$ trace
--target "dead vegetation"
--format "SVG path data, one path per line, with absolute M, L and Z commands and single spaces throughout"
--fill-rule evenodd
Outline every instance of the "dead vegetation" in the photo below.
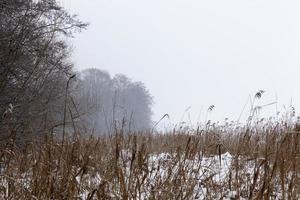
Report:
M 63 145 L 51 135 L 45 135 L 43 142 L 36 143 L 32 142 L 21 148 L 17 147 L 13 140 L 8 141 L 0 150 L 0 194 L 2 199 L 299 199 L 300 189 L 300 136 L 299 127 L 285 122 L 264 122 L 250 127 L 213 126 L 207 128 L 187 131 L 175 130 L 171 133 L 161 134 L 134 133 L 127 135 L 118 130 L 113 135 L 98 137 L 83 138 L 77 137 L 67 139 Z

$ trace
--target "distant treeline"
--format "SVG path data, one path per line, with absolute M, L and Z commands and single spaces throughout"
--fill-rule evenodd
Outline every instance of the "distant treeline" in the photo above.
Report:
M 67 131 L 78 132 L 87 131 L 97 133 L 108 132 L 115 128 L 123 128 L 139 130 L 151 127 L 151 110 L 152 98 L 143 84 L 139 82 L 133 82 L 123 75 L 118 75 L 112 78 L 105 72 L 95 69 L 90 69 L 79 73 L 74 71 L 72 62 L 70 60 L 70 50 L 65 39 L 72 37 L 74 33 L 86 28 L 88 24 L 81 21 L 74 15 L 70 14 L 54 0 L 0 0 L 0 136 L 0 140 L 17 136 L 25 137 L 30 134 L 34 135 L 49 132 L 61 132 L 64 125 Z
M 142 82 L 134 82 L 125 76 L 126 75 L 119 74 L 112 78 L 110 76 L 107 72 L 95 68 L 89 69 L 83 71 L 79 74 L 77 83 L 78 85 L 75 90 L 76 94 L 75 95 L 79 103 L 78 107 L 82 115 L 80 119 L 84 121 L 83 125 L 92 129 L 87 132 L 108 133 L 115 131 L 114 129 L 120 129 L 127 132 L 134 131 L 140 131 L 150 129 L 152 125 L 151 116 L 152 114 L 151 107 L 153 103 L 152 97 Z

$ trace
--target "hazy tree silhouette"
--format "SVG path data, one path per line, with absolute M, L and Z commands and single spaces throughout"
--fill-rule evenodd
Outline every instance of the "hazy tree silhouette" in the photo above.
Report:
M 94 68 L 85 70 L 80 73 L 80 88 L 78 95 L 79 106 L 82 113 L 85 113 L 82 118 L 85 126 L 97 133 L 105 133 L 113 131 L 116 128 L 121 128 L 124 130 L 130 131 L 145 130 L 150 128 L 152 124 L 151 117 L 152 113 L 151 108 L 153 101 L 149 92 L 142 82 L 134 82 L 124 75 L 118 74 L 113 78 L 106 72 Z

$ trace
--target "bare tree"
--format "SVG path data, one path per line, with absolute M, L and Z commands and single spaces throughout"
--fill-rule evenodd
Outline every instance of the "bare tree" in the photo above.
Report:
M 152 114 L 151 107 L 153 103 L 152 97 L 142 82 L 134 82 L 125 76 L 120 74 L 111 79 L 110 75 L 106 72 L 96 69 L 87 69 L 82 72 L 80 76 L 80 83 L 81 89 L 78 90 L 77 101 L 80 102 L 80 106 L 81 113 L 86 113 L 82 118 L 85 125 L 98 134 L 112 132 L 116 128 L 121 128 L 127 131 L 136 131 L 148 129 L 151 127 L 152 123 L 151 118 Z
M 64 40 L 65 37 L 72 37 L 72 33 L 82 30 L 88 25 L 80 21 L 76 17 L 69 14 L 54 0 L 42 0 L 38 1 L 28 0 L 1 0 L 0 3 L 0 101 L 0 121 L 1 135 L 6 134 L 4 129 L 14 130 L 14 132 L 25 132 L 38 133 L 55 126 L 61 122 L 62 118 L 61 108 L 63 105 L 64 89 L 68 78 L 72 73 L 72 64 L 68 61 L 69 55 L 69 49 Z M 5 113 L 10 105 L 13 109 L 9 118 Z

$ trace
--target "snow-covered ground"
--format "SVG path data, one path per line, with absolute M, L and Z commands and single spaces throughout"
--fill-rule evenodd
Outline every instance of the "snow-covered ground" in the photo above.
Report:
M 125 177 L 125 188 L 129 194 L 130 188 L 141 187 L 138 191 L 131 192 L 135 199 L 153 199 L 154 195 L 156 199 L 167 198 L 174 199 L 195 199 L 203 200 L 210 199 L 222 199 L 226 200 L 241 199 L 248 199 L 251 186 L 253 183 L 256 166 L 254 161 L 246 161 L 242 158 L 234 158 L 229 152 L 219 155 L 189 159 L 183 155 L 179 156 L 175 154 L 163 153 L 149 155 L 147 162 L 148 163 L 147 170 L 142 167 L 138 172 L 130 166 L 130 151 L 123 151 L 122 155 L 125 161 L 125 165 L 123 173 Z M 120 184 L 110 184 L 111 191 L 116 191 L 108 195 L 112 198 L 122 198 L 121 192 L 122 190 Z M 275 200 L 283 199 L 279 185 L 274 183 L 274 188 L 269 196 Z M 97 174 L 88 178 L 91 187 L 96 186 L 103 180 L 99 174 Z M 83 191 L 81 196 L 83 200 L 88 198 L 89 191 Z M 253 188 L 253 198 L 258 193 L 259 188 Z M 239 162 L 239 169 L 235 169 L 237 159 Z M 137 184 L 137 179 L 142 182 Z
M 233 200 L 234 199 L 249 199 L 250 191 L 252 190 L 252 198 L 256 197 L 260 190 L 261 184 L 258 184 L 262 176 L 260 175 L 254 184 L 255 173 L 259 167 L 255 161 L 250 161 L 245 158 L 236 158 L 228 152 L 220 155 L 205 156 L 201 155 L 190 158 L 183 153 L 182 155 L 166 153 L 150 154 L 144 157 L 137 156 L 135 163 L 131 162 L 133 157 L 132 151 L 127 150 L 121 151 L 120 160 L 118 164 L 118 176 L 113 176 L 101 175 L 101 165 L 99 168 L 91 167 L 86 169 L 86 173 L 79 173 L 75 178 L 78 191 L 77 199 L 100 199 L 92 192 L 100 189 L 104 192 L 107 199 L 124 199 L 124 193 L 128 199 L 196 199 L 200 200 L 213 199 Z M 280 183 L 274 178 L 270 195 L 271 199 L 278 200 L 283 199 Z M 30 188 L 32 173 L 23 173 L 16 181 L 24 188 Z M 2 175 L 0 178 L 1 199 L 8 196 L 8 189 L 9 179 Z M 110 174 L 114 174 L 113 167 Z M 78 170 L 74 166 L 74 171 Z

